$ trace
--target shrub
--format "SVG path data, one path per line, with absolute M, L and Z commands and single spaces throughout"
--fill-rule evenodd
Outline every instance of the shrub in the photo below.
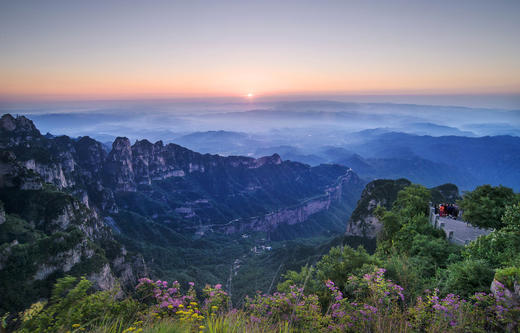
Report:
M 496 280 L 504 284 L 508 289 L 513 290 L 514 290 L 514 283 L 520 283 L 520 268 L 518 267 L 507 267 L 509 268 L 499 269 L 497 270 L 494 277 Z

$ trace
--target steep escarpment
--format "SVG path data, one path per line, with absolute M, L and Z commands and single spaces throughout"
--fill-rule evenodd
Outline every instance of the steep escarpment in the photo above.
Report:
M 327 210 L 335 203 L 343 200 L 347 201 L 351 201 L 355 195 L 352 191 L 353 186 L 360 186 L 362 182 L 353 171 L 347 171 L 347 173 L 339 178 L 337 184 L 329 187 L 325 189 L 324 194 L 305 201 L 292 207 L 288 207 L 260 216 L 247 219 L 236 219 L 226 224 L 213 226 L 227 233 L 231 233 L 242 232 L 251 230 L 256 231 L 271 232 L 281 225 L 293 225 L 303 223 L 308 220 L 310 216 Z
M 352 214 L 350 220 L 348 221 L 346 234 L 353 236 L 362 236 L 372 238 L 376 237 L 377 233 L 381 230 L 381 223 L 374 214 L 375 209 L 380 206 L 390 209 L 397 196 L 398 192 L 407 186 L 411 185 L 411 182 L 405 179 L 391 180 L 381 179 L 370 182 L 363 191 L 355 209 Z
M 133 287 L 139 275 L 147 273 L 142 256 L 128 253 L 126 249 L 113 238 L 111 230 L 104 223 L 97 213 L 70 193 L 63 192 L 58 185 L 46 182 L 48 174 L 39 174 L 37 168 L 29 169 L 26 161 L 19 161 L 13 151 L 3 149 L 0 153 L 0 277 L 1 311 L 18 311 L 37 299 L 48 296 L 49 289 L 59 277 L 68 274 L 78 276 L 84 275 L 94 282 L 94 287 L 105 290 L 113 288 L 118 284 L 125 288 Z M 2 128 L 17 129 L 17 124 L 4 119 Z M 37 132 L 32 137 L 38 139 Z
M 0 190 L 0 199 L 3 203 L 4 222 L 0 226 L 0 291 L 2 295 L 0 306 L 4 311 L 13 311 L 24 307 L 39 298 L 48 296 L 49 287 L 60 277 L 66 274 L 77 276 L 85 275 L 94 282 L 95 287 L 104 290 L 113 288 L 118 284 L 125 288 L 133 287 L 139 275 L 147 273 L 142 257 L 128 254 L 125 248 L 112 237 L 111 230 L 97 217 L 96 213 L 71 196 L 51 188 L 45 187 L 37 190 L 22 190 L 18 188 L 5 187 Z
M 18 165 L 39 176 L 43 183 L 51 184 L 60 189 L 72 194 L 86 205 L 96 210 L 117 211 L 113 196 L 113 191 L 104 184 L 102 177 L 107 154 L 100 143 L 88 137 L 84 137 L 77 139 L 72 139 L 66 136 L 42 136 L 31 121 L 22 116 L 15 118 L 7 114 L 0 118 L 0 151 L 3 160 L 15 160 Z M 1 171 L 5 176 L 4 181 L 10 181 L 14 180 L 7 171 Z

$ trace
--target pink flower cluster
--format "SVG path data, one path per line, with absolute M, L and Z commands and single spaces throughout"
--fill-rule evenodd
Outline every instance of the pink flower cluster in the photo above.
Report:
M 167 313 L 172 315 L 176 313 L 180 308 L 184 308 L 188 306 L 191 301 L 192 303 L 195 299 L 194 283 L 190 282 L 190 287 L 186 295 L 182 295 L 180 292 L 180 285 L 178 281 L 175 281 L 169 286 L 167 281 L 156 280 L 155 282 L 147 278 L 141 278 L 136 288 L 137 292 L 143 297 L 148 299 L 152 298 L 157 308 L 157 312 L 163 314 Z

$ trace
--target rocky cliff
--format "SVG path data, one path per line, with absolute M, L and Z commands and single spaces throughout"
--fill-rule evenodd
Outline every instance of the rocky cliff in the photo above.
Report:
M 329 209 L 332 204 L 341 200 L 345 192 L 351 191 L 353 185 L 359 186 L 363 183 L 354 172 L 350 171 L 339 178 L 337 184 L 325 189 L 324 194 L 305 201 L 292 207 L 287 207 L 261 216 L 253 217 L 246 219 L 236 219 L 224 225 L 213 225 L 214 228 L 229 234 L 239 232 L 256 231 L 269 232 L 284 224 L 288 225 L 292 225 L 304 223 L 310 216 Z M 203 233 L 208 227 L 200 228 L 198 233 Z
M 389 210 L 397 197 L 398 192 L 407 186 L 411 185 L 411 182 L 405 179 L 393 180 L 386 180 L 383 179 L 370 182 L 363 191 L 355 209 L 352 214 L 347 226 L 346 235 L 361 236 L 371 238 L 375 238 L 383 226 L 374 214 L 374 210 L 379 206 L 384 207 Z
M 97 143 L 80 140 L 75 146 L 69 138 L 52 142 L 41 136 L 32 123 L 23 117 L 4 116 L 0 120 L 0 276 L 1 311 L 19 310 L 47 293 L 49 288 L 57 278 L 66 274 L 87 275 L 98 289 L 110 289 L 119 283 L 123 288 L 132 288 L 139 276 L 147 273 L 142 256 L 128 253 L 124 247 L 113 238 L 112 233 L 99 215 L 100 210 L 89 209 L 87 189 L 76 186 L 95 179 L 97 160 L 103 158 L 102 151 Z M 58 150 L 51 154 L 50 149 L 57 146 L 66 149 Z

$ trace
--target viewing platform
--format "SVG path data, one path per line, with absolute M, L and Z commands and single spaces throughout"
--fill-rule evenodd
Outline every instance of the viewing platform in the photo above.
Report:
M 447 217 L 440 217 L 439 214 L 435 214 L 435 208 L 430 206 L 430 212 L 429 219 L 431 224 L 436 228 L 444 230 L 446 234 L 447 239 L 451 242 L 455 244 L 461 245 L 465 245 L 476 239 L 481 236 L 490 234 L 493 230 L 489 229 L 484 229 L 476 227 L 465 221 L 459 219 L 460 217 L 456 218 L 458 219 Z

